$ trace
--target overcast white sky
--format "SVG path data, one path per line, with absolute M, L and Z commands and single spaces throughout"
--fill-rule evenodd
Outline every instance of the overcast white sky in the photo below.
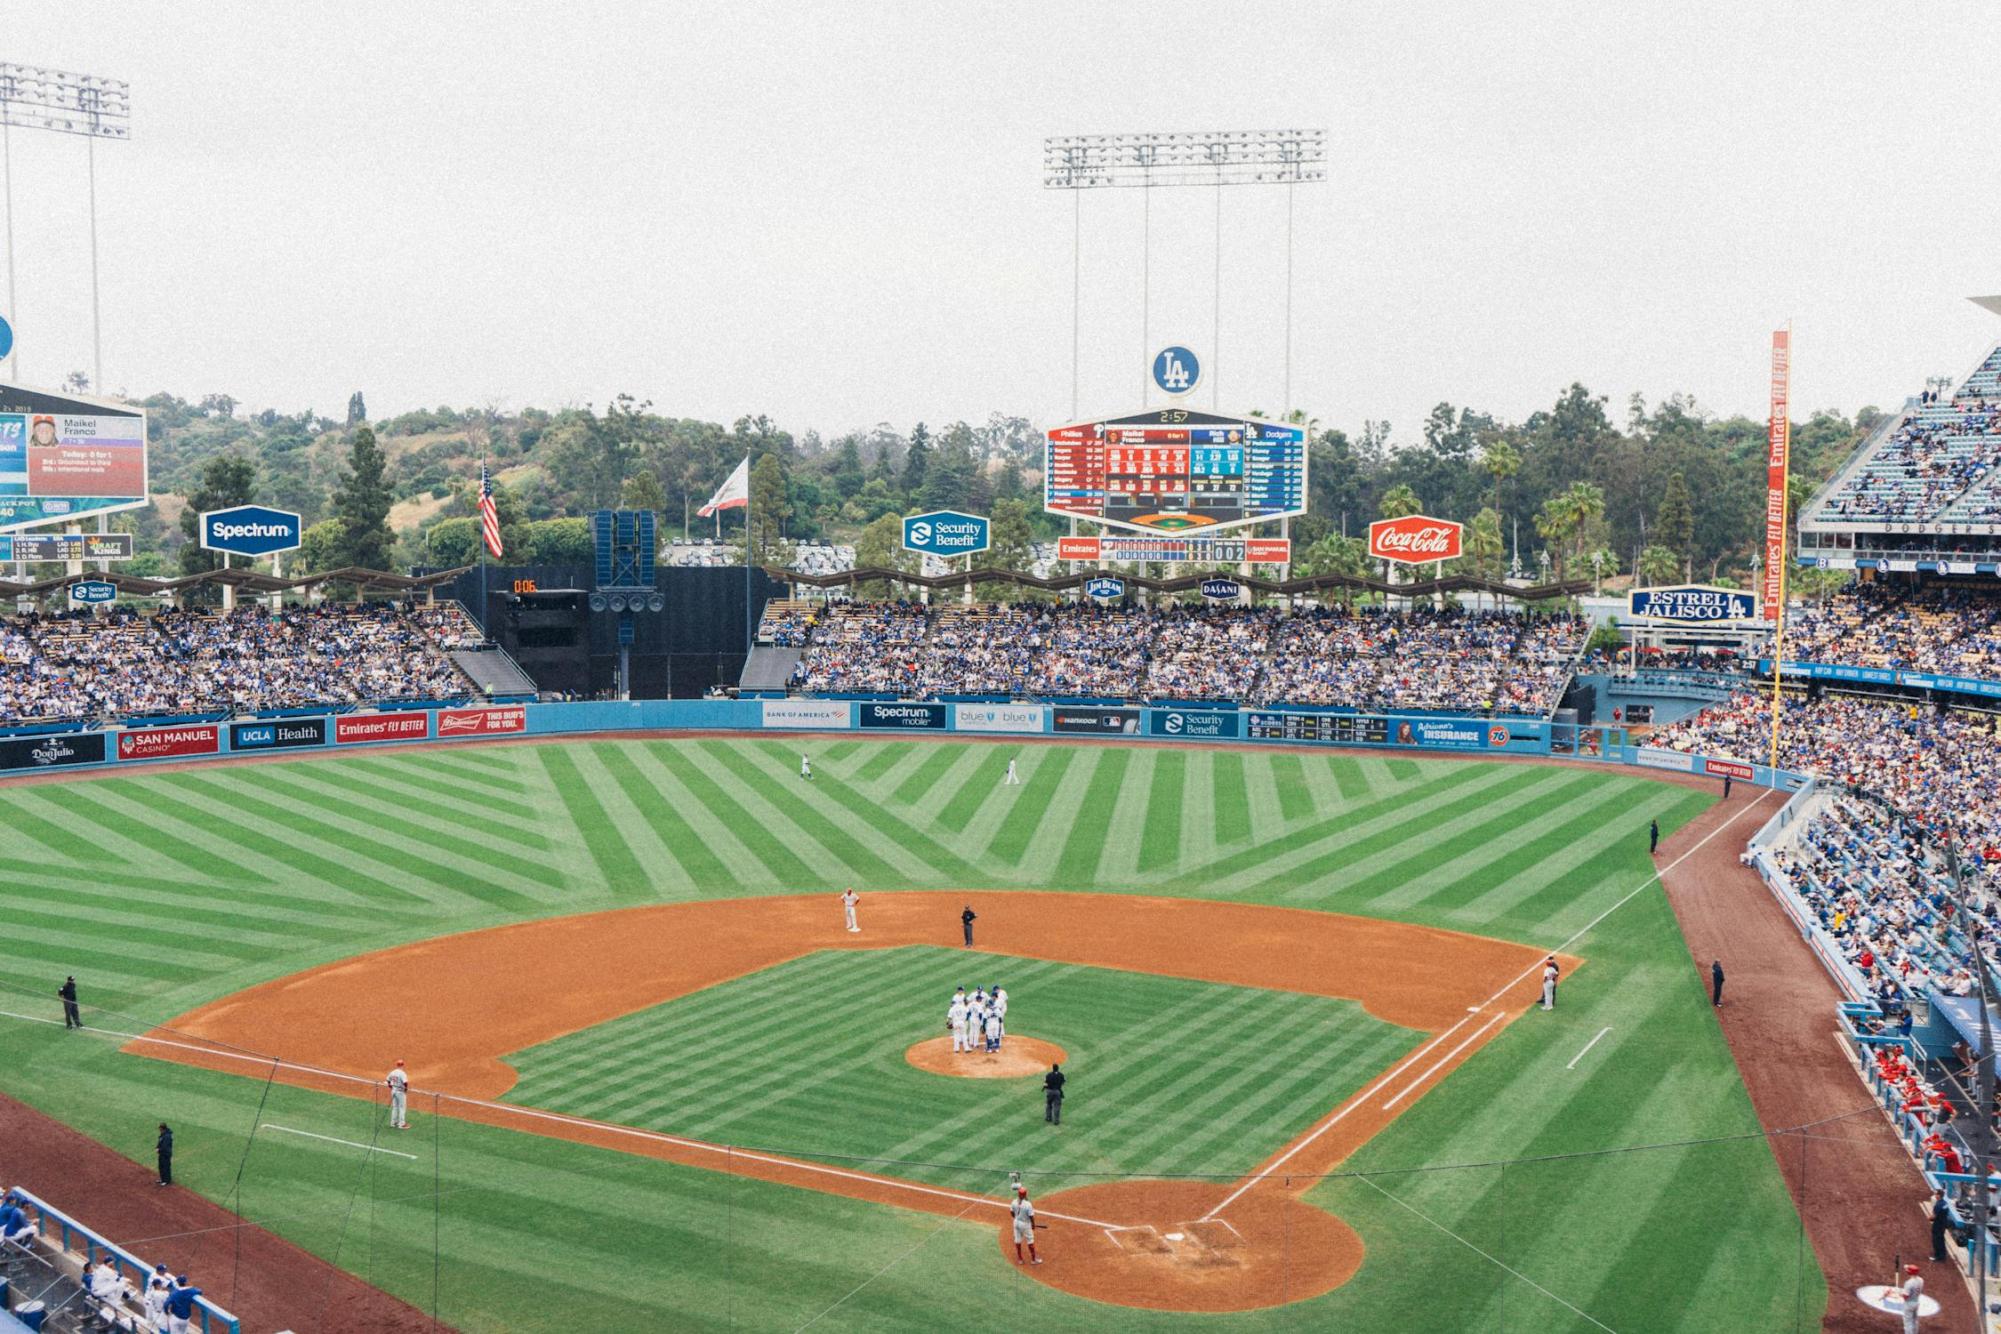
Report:
M 132 142 L 98 146 L 105 383 L 126 392 L 231 393 L 251 405 L 339 413 L 356 387 L 378 417 L 418 405 L 598 403 L 629 390 L 671 413 L 724 419 L 762 410 L 796 432 L 1018 412 L 1049 425 L 1070 413 L 1072 195 L 1040 187 L 1041 139 L 1062 133 L 1314 126 L 1330 130 L 1329 182 L 1297 190 L 1293 402 L 1345 428 L 1386 417 L 1406 441 L 1440 398 L 1519 418 L 1576 378 L 1614 401 L 1686 390 L 1711 410 L 1761 416 L 1768 331 L 1792 321 L 1800 408 L 1892 402 L 1935 373 L 1963 374 L 2001 331 L 1966 295 L 2001 291 L 2001 30 L 1990 3 L 1337 4 L 1303 3 L 717 4 L 102 3 L 7 0 L 0 58 L 128 79 L 134 108 Z M 1214 202 L 1208 189 L 1153 192 L 1151 333 L 1140 329 L 1140 192 L 1104 189 L 1083 196 L 1084 414 L 1136 409 L 1148 352 L 1181 341 L 1209 361 L 1224 410 L 1283 407 L 1284 193 L 1252 187 L 1225 196 L 1221 340 L 1212 338 Z M 84 141 L 17 129 L 12 136 L 20 378 L 46 385 L 91 362 Z

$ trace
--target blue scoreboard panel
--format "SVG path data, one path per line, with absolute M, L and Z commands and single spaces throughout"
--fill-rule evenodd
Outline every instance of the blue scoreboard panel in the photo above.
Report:
M 1045 456 L 1045 510 L 1122 528 L 1153 533 L 1221 529 L 1305 513 L 1307 493 L 1307 444 L 1303 427 L 1254 419 L 1236 419 L 1171 408 L 1114 419 L 1062 426 L 1047 432 Z

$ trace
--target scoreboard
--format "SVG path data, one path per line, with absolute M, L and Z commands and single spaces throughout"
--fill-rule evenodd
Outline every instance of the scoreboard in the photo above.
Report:
M 1306 504 L 1307 446 L 1303 427 L 1268 421 L 1222 417 L 1171 407 L 1115 419 L 1066 425 L 1047 431 L 1044 467 L 1046 511 L 1130 530 L 1163 533 L 1221 529 L 1305 513 Z
M 1389 744 L 1388 721 L 1385 717 L 1285 712 L 1253 712 L 1248 715 L 1246 734 L 1252 740 L 1277 740 L 1342 744 Z

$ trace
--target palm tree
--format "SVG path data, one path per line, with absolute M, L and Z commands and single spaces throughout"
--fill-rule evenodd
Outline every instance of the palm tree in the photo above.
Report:
M 1638 561 L 1637 572 L 1649 587 L 1670 582 L 1681 572 L 1682 564 L 1674 551 L 1663 546 L 1653 545 L 1644 549 Z
M 1473 572 L 1483 578 L 1493 580 L 1499 577 L 1506 548 L 1499 512 L 1490 507 L 1479 510 L 1466 534 L 1466 559 Z
M 1494 495 L 1493 508 L 1498 516 L 1502 511 L 1502 483 L 1519 471 L 1522 461 L 1519 451 L 1506 439 L 1495 439 L 1488 444 L 1483 454 L 1482 465 L 1494 480 Z

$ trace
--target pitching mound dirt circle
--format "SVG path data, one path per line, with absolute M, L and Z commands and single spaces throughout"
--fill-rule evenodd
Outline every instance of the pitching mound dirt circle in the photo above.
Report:
M 968 1078 L 1020 1078 L 1046 1073 L 1051 1064 L 1069 1059 L 1063 1049 L 1052 1043 L 1033 1038 L 1009 1035 L 999 1053 L 952 1051 L 950 1037 L 940 1037 L 918 1042 L 906 1050 L 905 1057 L 910 1065 L 927 1073 Z
M 1267 1308 L 1317 1296 L 1347 1282 L 1362 1265 L 1365 1244 L 1347 1223 L 1275 1186 L 1254 1187 L 1213 1218 L 1208 1215 L 1233 1191 L 1228 1182 L 1147 1180 L 1098 1184 L 1055 1193 L 1034 1201 L 1047 1227 L 1035 1233 L 1043 1264 L 1021 1267 L 1030 1277 L 1071 1294 L 1107 1303 L 1181 1312 L 1228 1312 Z M 997 1229 L 1003 1256 L 1014 1261 L 1011 1219 Z M 1052 1212 L 1118 1225 L 1111 1229 L 1046 1218 Z

